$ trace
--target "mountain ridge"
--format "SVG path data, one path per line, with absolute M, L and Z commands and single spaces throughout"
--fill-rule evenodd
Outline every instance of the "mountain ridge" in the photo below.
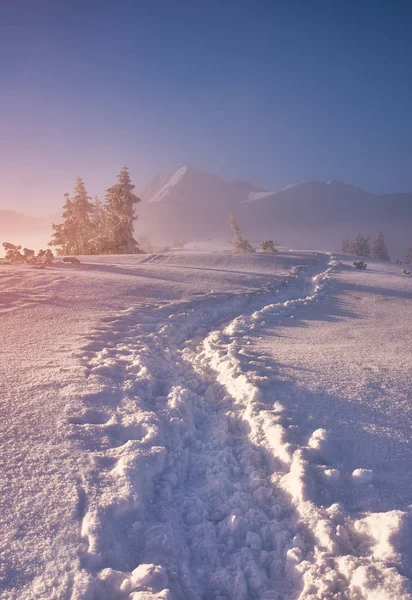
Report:
M 305 180 L 293 182 L 279 189 L 269 190 L 266 188 L 246 180 L 239 180 L 229 181 L 219 176 L 202 170 L 187 164 L 185 164 L 158 174 L 151 179 L 137 190 L 137 194 L 143 202 L 153 202 L 153 196 L 158 196 L 158 191 L 154 191 L 159 184 L 164 188 L 164 193 L 161 198 L 156 198 L 156 202 L 167 198 L 167 193 L 173 189 L 180 186 L 185 178 L 195 178 L 217 182 L 232 189 L 240 190 L 240 192 L 246 192 L 259 194 L 276 195 L 294 189 L 323 188 L 349 190 L 374 196 L 384 197 L 391 196 L 401 196 L 412 197 L 412 192 L 395 192 L 377 193 L 371 192 L 362 187 L 347 183 L 341 180 L 334 179 L 330 180 Z
M 396 193 L 376 194 L 338 180 L 321 181 L 311 180 L 293 183 L 276 191 L 269 191 L 262 187 L 244 180 L 230 182 L 189 165 L 182 165 L 177 168 L 158 174 L 135 192 L 143 200 L 137 207 L 138 218 L 135 225 L 136 235 L 147 235 L 157 242 L 163 244 L 179 239 L 194 241 L 207 238 L 229 240 L 228 214 L 232 212 L 247 238 L 255 242 L 265 239 L 272 239 L 297 248 L 338 250 L 343 238 L 350 237 L 360 231 L 366 235 L 374 236 L 382 229 L 392 254 L 402 257 L 408 247 L 412 246 L 412 193 Z M 0 209 L 0 240 L 28 244 L 32 238 L 44 240 L 43 244 L 50 240 L 53 222 L 60 222 L 57 214 L 40 217 L 32 217 L 10 209 Z
M 187 165 L 182 165 L 176 170 L 158 175 L 136 192 L 143 199 L 137 210 L 140 215 L 136 227 L 138 232 L 153 236 L 156 240 L 169 241 L 178 238 L 193 240 L 209 237 L 216 238 L 229 238 L 227 222 L 228 213 L 233 213 L 247 237 L 256 240 L 267 238 L 298 247 L 339 249 L 343 238 L 354 235 L 358 230 L 372 236 L 382 229 L 387 235 L 389 244 L 399 256 L 412 242 L 412 193 L 374 194 L 362 188 L 337 180 L 322 181 L 312 180 L 293 183 L 278 190 L 270 191 L 247 181 L 231 182 Z

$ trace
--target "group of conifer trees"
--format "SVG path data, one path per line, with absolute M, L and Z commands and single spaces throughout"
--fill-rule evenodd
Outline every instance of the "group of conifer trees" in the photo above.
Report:
M 351 239 L 345 239 L 342 243 L 342 252 L 346 254 L 350 254 L 365 257 L 370 257 L 386 261 L 390 261 L 389 255 L 382 232 L 379 232 L 371 247 L 368 238 L 359 233 Z
M 106 191 L 104 204 L 100 202 L 98 198 L 92 199 L 88 194 L 82 178 L 78 177 L 72 196 L 65 194 L 66 201 L 63 208 L 63 223 L 53 225 L 52 241 L 48 244 L 57 248 L 57 255 L 120 254 L 134 254 L 142 252 L 133 234 L 133 224 L 136 219 L 133 206 L 141 201 L 133 192 L 135 187 L 131 182 L 127 167 L 124 167 L 117 176 L 117 183 Z
M 390 261 L 389 255 L 382 232 L 380 231 L 370 247 L 369 239 L 359 233 L 352 238 L 343 240 L 341 250 L 343 253 L 365 257 L 370 257 L 385 261 Z M 412 246 L 407 252 L 404 259 L 404 263 L 412 266 Z M 396 258 L 396 262 L 401 264 L 403 263 Z

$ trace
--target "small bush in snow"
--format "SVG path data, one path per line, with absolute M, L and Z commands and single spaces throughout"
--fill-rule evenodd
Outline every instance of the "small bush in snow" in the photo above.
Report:
M 50 249 L 44 250 L 40 249 L 38 253 L 36 260 L 36 264 L 42 263 L 40 264 L 50 265 L 52 262 L 54 257 L 53 253 Z
M 358 261 L 354 261 L 353 264 L 356 268 L 361 269 L 363 270 L 367 268 L 367 264 L 363 261 L 361 260 L 356 260 Z
M 21 245 L 17 246 L 7 242 L 2 243 L 6 253 L 4 258 L 14 264 L 48 265 L 50 265 L 54 257 L 52 252 L 50 249 L 46 250 L 39 250 L 38 254 L 36 255 L 34 250 L 26 248 L 25 247 L 21 253 Z
M 277 252 L 277 250 L 273 241 L 271 240 L 261 241 L 261 247 L 264 252 Z
M 64 263 L 79 264 L 80 262 L 80 260 L 76 257 L 64 257 L 63 260 Z
M 6 252 L 5 257 L 6 260 L 16 264 L 20 263 L 21 264 L 26 262 L 26 257 L 20 252 L 21 248 L 21 245 L 17 246 L 8 242 L 3 242 L 3 246 Z
M 35 251 L 27 248 L 23 248 L 23 255 L 26 263 L 31 264 L 35 264 L 36 262 L 36 260 Z

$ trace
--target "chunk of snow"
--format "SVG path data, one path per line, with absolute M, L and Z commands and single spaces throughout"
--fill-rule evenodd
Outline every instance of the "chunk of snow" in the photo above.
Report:
M 337 469 L 325 469 L 324 472 L 325 477 L 330 481 L 333 482 L 337 482 L 340 478 L 340 471 Z
M 352 473 L 352 477 L 355 482 L 359 484 L 363 484 L 370 483 L 373 479 L 373 471 L 371 470 L 360 468 L 356 468 Z
M 164 567 L 153 564 L 140 564 L 132 573 L 130 578 L 134 587 L 140 586 L 149 588 L 154 591 L 160 591 L 167 587 L 168 581 L 168 577 Z

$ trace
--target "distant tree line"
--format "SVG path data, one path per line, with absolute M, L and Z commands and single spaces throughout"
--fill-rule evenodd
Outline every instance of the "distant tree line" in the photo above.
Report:
M 74 188 L 73 195 L 65 194 L 65 203 L 63 207 L 62 223 L 53 225 L 53 232 L 52 239 L 48 246 L 56 247 L 57 255 L 122 254 L 132 254 L 143 253 L 133 235 L 133 224 L 137 217 L 134 213 L 134 206 L 141 201 L 133 192 L 135 187 L 131 182 L 127 167 L 124 167 L 117 176 L 117 183 L 106 191 L 104 205 L 97 197 L 93 200 L 88 194 L 82 178 L 78 177 Z
M 343 240 L 341 250 L 343 253 L 353 255 L 365 257 L 369 257 L 385 261 L 390 261 L 389 254 L 384 239 L 383 233 L 380 231 L 376 238 L 370 247 L 369 237 L 366 237 L 359 233 L 355 235 L 352 239 L 347 239 Z
M 358 233 L 351 239 L 347 239 L 343 240 L 341 250 L 343 253 L 353 255 L 365 257 L 369 257 L 385 261 L 390 261 L 390 257 L 386 246 L 383 233 L 380 231 L 375 240 L 373 241 L 370 247 L 369 238 Z M 404 259 L 404 263 L 412 266 L 412 246 L 407 251 Z M 397 264 L 402 264 L 402 260 L 396 259 Z

